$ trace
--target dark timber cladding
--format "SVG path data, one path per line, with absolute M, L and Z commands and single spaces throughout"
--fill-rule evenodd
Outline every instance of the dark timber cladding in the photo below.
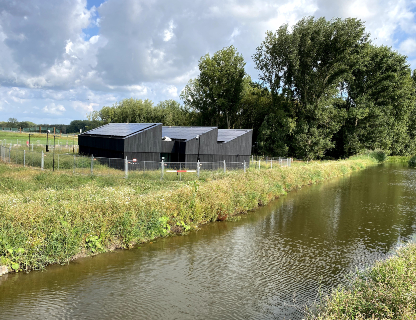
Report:
M 218 129 L 215 127 L 163 127 L 162 132 L 164 139 L 162 143 L 162 154 L 165 158 L 165 161 L 195 162 L 199 159 L 202 162 L 211 162 L 218 161 L 235 162 L 250 161 L 252 140 L 252 130 L 246 129 Z
M 106 125 L 93 129 L 78 136 L 79 146 L 79 150 L 81 154 L 93 155 L 96 157 L 119 158 L 137 159 L 137 161 L 159 161 L 161 147 L 162 123 L 133 123 L 129 124 L 123 123 L 111 123 Z
M 252 129 L 219 129 L 215 127 L 168 127 L 158 123 L 111 123 L 81 134 L 78 139 L 80 153 L 99 157 L 136 159 L 136 161 L 160 161 L 162 156 L 166 162 L 214 162 L 218 161 L 235 162 L 250 161 L 252 141 Z

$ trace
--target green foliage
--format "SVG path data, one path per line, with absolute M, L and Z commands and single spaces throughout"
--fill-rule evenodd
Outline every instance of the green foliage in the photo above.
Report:
M 404 155 L 415 150 L 412 125 L 413 114 L 415 107 L 414 91 L 408 65 L 405 56 L 401 55 L 386 46 L 378 47 L 368 44 L 362 49 L 352 70 L 351 78 L 346 79 L 345 84 L 347 97 L 345 105 L 339 106 L 348 114 L 339 136 L 337 143 L 343 145 L 345 155 L 355 154 L 365 149 L 374 149 L 379 148 L 395 155 Z
M 97 253 L 103 251 L 104 251 L 104 249 L 101 242 L 102 242 L 102 238 L 101 240 L 98 236 L 92 235 L 91 235 L 87 237 L 85 241 L 87 249 L 91 250 L 92 253 Z
M 153 102 L 147 99 L 145 100 L 129 98 L 131 99 L 125 99 L 120 102 L 116 103 L 111 107 L 107 106 L 103 107 L 101 110 L 90 113 L 88 117 L 91 121 L 101 123 L 99 124 L 116 123 L 150 123 L 154 122 L 172 126 L 189 125 L 192 118 L 192 115 L 189 110 L 183 107 L 177 102 L 173 100 L 165 100 L 154 106 Z
M 414 156 L 412 156 L 408 162 L 409 167 L 415 168 L 416 166 L 416 155 Z
M 265 117 L 260 129 L 258 144 L 263 147 L 259 151 L 275 155 L 287 154 L 308 160 L 322 158 L 327 155 L 337 158 L 344 157 L 359 153 L 366 149 L 382 149 L 393 155 L 405 155 L 414 152 L 416 147 L 416 118 L 415 71 L 412 78 L 406 57 L 384 46 L 378 47 L 371 44 L 362 21 L 355 19 L 335 19 L 328 21 L 323 18 L 316 19 L 310 17 L 300 20 L 290 31 L 287 25 L 283 25 L 274 33 L 269 31 L 253 57 L 261 79 L 270 88 L 274 109 Z
M 267 32 L 266 38 L 258 48 L 253 58 L 260 73 L 260 79 L 269 85 L 271 91 L 276 112 L 284 125 L 277 126 L 273 134 L 290 145 L 286 147 L 296 156 L 308 160 L 323 157 L 327 151 L 334 147 L 333 136 L 341 128 L 345 113 L 336 106 L 344 103 L 339 94 L 339 86 L 342 81 L 349 76 L 349 63 L 354 60 L 362 44 L 366 42 L 368 37 L 365 33 L 362 21 L 355 19 L 336 19 L 328 21 L 323 18 L 317 19 L 310 17 L 300 20 L 290 32 L 287 25 L 281 26 L 275 33 Z
M 385 151 L 381 150 L 375 150 L 371 152 L 370 151 L 370 156 L 377 160 L 380 163 L 384 162 L 387 158 L 387 155 Z
M 416 317 L 416 244 L 412 243 L 399 249 L 396 255 L 384 261 L 380 261 L 373 267 L 362 272 L 358 272 L 350 285 L 340 287 L 333 291 L 331 295 L 325 298 L 323 303 L 319 306 L 315 312 L 310 315 L 309 319 L 403 319 L 415 319 Z
M 234 46 L 230 46 L 217 51 L 212 57 L 208 54 L 202 57 L 199 61 L 199 67 L 200 73 L 198 77 L 189 81 L 187 85 L 181 94 L 181 98 L 186 106 L 198 111 L 203 125 L 215 125 L 228 128 L 233 127 L 238 120 L 238 116 L 237 112 L 243 86 L 243 80 L 245 73 L 244 69 L 245 63 L 243 57 L 239 54 Z

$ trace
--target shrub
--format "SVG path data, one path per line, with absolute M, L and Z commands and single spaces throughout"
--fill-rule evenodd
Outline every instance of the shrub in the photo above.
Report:
M 412 156 L 410 160 L 408 162 L 409 166 L 413 168 L 416 167 L 416 155 L 414 156 Z
M 380 163 L 384 162 L 387 158 L 387 155 L 385 151 L 381 150 L 375 150 L 371 152 L 370 155 L 372 157 L 378 161 Z

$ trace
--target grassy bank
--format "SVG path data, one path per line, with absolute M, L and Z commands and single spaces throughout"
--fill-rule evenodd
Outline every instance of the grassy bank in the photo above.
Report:
M 246 212 L 270 201 L 291 190 L 364 168 L 376 162 L 371 158 L 304 164 L 299 164 L 290 168 L 251 169 L 246 173 L 239 171 L 231 171 L 215 178 L 189 182 L 153 181 L 136 178 L 125 179 L 110 177 L 98 177 L 76 176 L 61 173 L 41 172 L 31 169 L 0 165 L 0 265 L 5 265 L 14 270 L 38 269 L 53 263 L 64 263 L 78 256 L 93 254 L 117 248 L 128 248 L 137 243 L 179 232 L 195 229 L 200 225 L 208 222 L 225 219 L 236 214 Z
M 371 268 L 365 271 L 358 273 L 350 285 L 338 288 L 330 295 L 318 309 L 315 315 L 309 318 L 314 319 L 394 319 L 416 319 L 416 243 L 411 243 L 399 249 L 395 255 L 387 260 L 378 262 Z

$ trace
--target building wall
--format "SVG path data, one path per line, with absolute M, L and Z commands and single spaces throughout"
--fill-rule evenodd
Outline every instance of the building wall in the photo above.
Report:
M 124 147 L 124 153 L 136 153 L 140 152 L 147 153 L 160 153 L 161 149 L 162 139 L 161 141 L 162 133 L 162 125 L 160 124 L 155 125 L 155 126 L 132 135 L 125 138 Z
M 79 135 L 78 138 L 78 143 L 80 147 L 80 153 L 82 148 L 83 147 L 96 148 L 102 150 L 110 150 L 118 152 L 124 152 L 124 139 L 120 138 L 99 136 Z
M 250 156 L 252 147 L 252 137 L 253 131 L 251 130 L 246 133 L 230 141 L 223 143 L 218 144 L 218 155 L 226 155 L 233 156 L 231 155 L 238 156 L 236 155 L 243 156 Z

